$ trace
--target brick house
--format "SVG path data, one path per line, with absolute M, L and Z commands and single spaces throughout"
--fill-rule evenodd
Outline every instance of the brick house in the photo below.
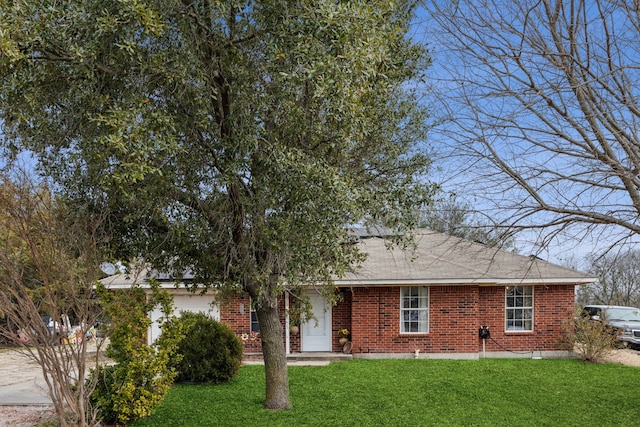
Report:
M 596 281 L 594 277 L 546 262 L 534 257 L 519 255 L 427 230 L 419 230 L 416 234 L 416 251 L 388 250 L 384 236 L 362 234 L 358 243 L 369 256 L 361 267 L 336 281 L 338 300 L 333 306 L 321 295 L 311 290 L 303 290 L 311 301 L 315 319 L 300 325 L 291 322 L 287 314 L 297 300 L 287 293 L 282 297 L 281 310 L 285 330 L 284 343 L 288 354 L 303 352 L 340 352 L 344 349 L 337 331 L 348 329 L 352 357 L 478 358 L 483 357 L 559 357 L 568 354 L 562 344 L 563 327 L 573 319 L 575 286 Z M 207 311 L 215 317 L 228 324 L 244 339 L 246 354 L 261 352 L 258 327 L 248 296 L 237 296 L 227 303 L 212 305 L 213 295 L 193 295 L 170 284 L 178 309 Z M 486 327 L 490 337 L 482 339 L 479 334 L 480 327 Z M 158 330 L 150 332 L 150 339 L 157 335 Z

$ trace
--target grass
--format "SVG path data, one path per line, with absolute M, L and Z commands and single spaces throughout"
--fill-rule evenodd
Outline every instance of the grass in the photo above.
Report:
M 330 426 L 429 426 L 528 426 L 633 425 L 637 423 L 638 395 L 640 388 L 640 368 L 609 364 L 597 365 L 584 363 L 577 360 L 483 359 L 478 361 L 410 360 L 358 360 L 336 363 L 323 367 L 289 367 L 290 394 L 293 407 L 290 411 L 271 412 L 263 409 L 261 401 L 264 394 L 264 372 L 262 366 L 245 366 L 231 383 L 216 386 L 198 385 L 176 385 L 150 418 L 138 421 L 133 426 Z

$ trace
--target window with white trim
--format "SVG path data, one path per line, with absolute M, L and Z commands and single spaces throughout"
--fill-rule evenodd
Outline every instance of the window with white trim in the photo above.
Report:
M 505 331 L 533 331 L 533 311 L 534 301 L 533 286 L 506 286 L 506 293 L 505 316 Z
M 400 294 L 400 311 L 401 333 L 428 333 L 429 329 L 429 287 L 402 287 Z
M 250 332 L 255 333 L 259 333 L 260 331 L 256 310 L 255 310 L 253 302 L 250 305 Z

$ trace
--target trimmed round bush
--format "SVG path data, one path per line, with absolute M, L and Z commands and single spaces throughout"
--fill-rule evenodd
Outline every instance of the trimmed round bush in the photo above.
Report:
M 237 374 L 241 366 L 243 354 L 243 347 L 240 340 L 228 325 L 219 322 L 203 313 L 182 312 L 181 317 L 171 322 L 182 322 L 185 337 L 179 342 L 177 354 L 182 355 L 181 360 L 174 364 L 177 373 L 176 382 L 217 383 L 227 382 Z

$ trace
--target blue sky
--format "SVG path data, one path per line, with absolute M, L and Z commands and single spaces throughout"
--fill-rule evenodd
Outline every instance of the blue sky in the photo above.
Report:
M 495 96 L 491 91 L 496 85 L 486 67 L 492 65 L 509 66 L 501 63 L 492 63 L 487 57 L 471 58 L 461 55 L 453 49 L 454 45 L 424 11 L 417 17 L 413 30 L 413 39 L 426 43 L 430 47 L 433 57 L 433 66 L 427 71 L 432 92 L 427 97 L 434 119 L 454 118 L 459 125 L 447 124 L 438 126 L 432 131 L 429 142 L 440 154 L 435 158 L 433 179 L 441 184 L 445 190 L 454 192 L 488 220 L 509 222 L 522 206 L 530 201 L 527 194 L 513 186 L 486 163 L 476 156 L 460 154 L 476 145 L 466 142 L 482 137 L 492 141 L 492 147 L 514 168 L 529 174 L 531 182 L 538 182 L 543 193 L 569 206 L 590 205 L 597 210 L 613 212 L 620 216 L 626 209 L 630 218 L 636 217 L 627 194 L 623 192 L 613 192 L 572 182 L 554 181 L 551 174 L 541 175 L 542 170 L 585 174 L 584 160 L 550 152 L 527 142 L 541 140 L 551 146 L 557 142 L 546 133 L 535 131 L 541 119 L 527 113 L 519 103 L 508 97 Z M 563 264 L 570 260 L 610 248 L 623 251 L 636 246 L 637 238 L 621 241 L 628 231 L 619 227 L 601 226 L 588 230 L 586 226 L 576 225 L 571 227 L 523 232 L 515 241 L 521 253 L 533 253 L 544 259 Z M 482 82 L 480 87 L 465 86 L 465 94 L 478 97 L 476 102 L 485 121 L 495 118 L 496 129 L 478 127 L 472 114 L 478 113 L 465 108 L 465 103 L 455 103 L 452 95 L 461 94 L 459 83 L 465 80 L 469 83 Z M 597 37 L 603 33 L 597 29 L 588 33 L 577 48 L 587 52 L 586 45 L 593 51 L 600 47 Z M 522 58 L 530 64 L 535 74 L 543 75 L 549 71 L 533 54 Z M 555 217 L 541 212 L 522 220 L 531 224 L 546 222 Z M 519 17 L 511 14 L 511 19 L 502 20 L 499 25 L 507 28 L 512 24 L 517 27 Z M 566 97 L 567 109 L 576 108 L 573 114 L 579 118 L 580 113 L 571 97 Z M 590 19 L 599 17 L 594 8 L 587 6 L 586 13 Z M 591 180 L 606 180 L 606 175 L 598 176 L 590 168 Z M 561 128 L 569 138 L 575 137 L 573 129 Z M 629 27 L 620 27 L 620 37 L 624 40 Z M 484 17 L 491 13 L 488 8 L 478 11 Z M 515 67 L 515 77 L 523 77 Z M 504 2 L 503 6 L 516 5 L 516 3 Z M 510 83 L 517 88 L 518 78 Z M 563 138 L 557 138 L 558 144 L 564 143 Z M 537 102 L 536 96 L 531 96 L 531 102 Z M 488 1 L 489 6 L 499 2 Z M 550 92 L 557 100 L 561 97 Z M 460 32 L 457 27 L 452 36 Z M 505 127 L 499 125 L 503 120 Z

